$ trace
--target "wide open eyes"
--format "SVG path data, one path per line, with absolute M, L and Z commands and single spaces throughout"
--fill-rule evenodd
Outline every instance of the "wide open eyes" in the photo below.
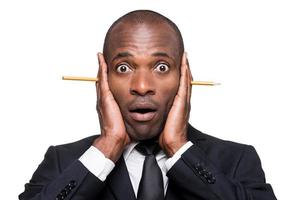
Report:
M 169 65 L 168 65 L 164 63 L 159 63 L 155 66 L 154 71 L 156 71 L 160 73 L 164 73 L 168 72 L 170 68 Z M 126 64 L 121 64 L 117 66 L 116 71 L 120 73 L 128 73 L 132 71 L 134 71 Z
M 159 63 L 155 68 L 154 70 L 159 72 L 160 73 L 164 73 L 168 71 L 169 71 L 169 66 L 167 64 L 163 63 Z
M 122 65 L 117 66 L 117 70 L 116 68 L 117 72 L 122 73 L 127 73 L 133 70 L 129 67 L 129 66 L 125 64 L 120 64 Z

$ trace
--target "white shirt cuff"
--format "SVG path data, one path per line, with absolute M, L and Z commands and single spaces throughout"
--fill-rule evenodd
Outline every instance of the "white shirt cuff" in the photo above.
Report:
M 114 168 L 115 164 L 110 159 L 106 158 L 102 152 L 95 147 L 93 146 L 91 146 L 79 159 L 82 163 L 88 170 L 102 181 L 105 181 L 106 178 L 112 170 Z
M 189 141 L 181 147 L 173 156 L 168 159 L 167 160 L 165 163 L 165 165 L 168 172 L 172 167 L 180 158 L 183 153 L 190 148 L 193 144 L 191 141 Z

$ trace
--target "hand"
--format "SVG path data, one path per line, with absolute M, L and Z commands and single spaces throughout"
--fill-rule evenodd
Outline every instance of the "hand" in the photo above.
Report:
M 185 52 L 182 57 L 181 68 L 181 74 L 179 87 L 171 108 L 166 121 L 165 126 L 160 136 L 159 141 L 160 145 L 165 152 L 169 157 L 173 156 L 177 151 L 181 147 L 187 142 L 187 129 L 190 110 L 191 87 L 192 76 L 189 67 L 187 58 Z
M 114 98 L 109 88 L 107 77 L 107 66 L 104 59 L 103 55 L 99 53 L 98 55 L 99 67 L 98 75 L 97 76 L 99 80 L 96 82 L 97 98 L 97 110 L 99 118 L 100 125 L 101 131 L 101 135 L 94 141 L 93 145 L 101 151 L 105 156 L 114 162 L 118 160 L 122 153 L 126 145 L 130 143 L 130 139 L 126 131 L 125 125 L 119 107 Z

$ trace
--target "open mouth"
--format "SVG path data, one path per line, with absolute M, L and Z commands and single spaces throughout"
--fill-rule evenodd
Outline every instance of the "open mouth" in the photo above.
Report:
M 151 112 L 155 112 L 156 110 L 155 109 L 147 108 L 143 108 L 139 109 L 135 109 L 129 112 L 134 112 L 138 113 L 143 114 Z
M 151 121 L 155 116 L 157 112 L 158 111 L 154 108 L 149 108 L 147 107 L 143 108 L 140 106 L 138 106 L 134 108 L 129 110 L 130 111 L 129 114 L 132 119 L 136 121 L 141 122 Z

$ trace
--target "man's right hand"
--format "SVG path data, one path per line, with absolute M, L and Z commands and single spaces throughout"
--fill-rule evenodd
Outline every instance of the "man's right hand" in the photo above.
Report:
M 99 69 L 97 77 L 98 77 L 98 81 L 96 82 L 97 98 L 97 110 L 99 118 L 100 125 L 101 131 L 101 135 L 94 141 L 93 145 L 101 151 L 105 156 L 107 158 L 115 162 L 119 159 L 125 147 L 130 143 L 130 139 L 126 131 L 125 125 L 119 107 L 112 94 L 109 88 L 107 77 L 107 65 L 102 54 L 98 52 Z

